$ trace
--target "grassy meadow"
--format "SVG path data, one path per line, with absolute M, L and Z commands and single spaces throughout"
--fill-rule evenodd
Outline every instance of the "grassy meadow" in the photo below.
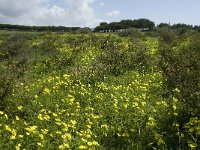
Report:
M 182 33 L 164 28 L 150 33 L 144 33 L 136 30 L 130 31 L 123 31 L 120 33 L 96 33 L 78 34 L 43 32 L 32 32 L 0 31 L 0 149 L 5 150 L 36 150 L 55 150 L 59 149 L 64 150 L 152 150 L 196 150 L 200 149 L 200 77 L 200 33 L 190 31 Z

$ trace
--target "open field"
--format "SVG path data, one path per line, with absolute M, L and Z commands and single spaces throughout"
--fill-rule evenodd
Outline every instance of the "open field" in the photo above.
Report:
M 200 149 L 200 106 L 199 102 L 200 98 L 200 33 L 190 31 L 185 33 L 178 33 L 175 31 L 164 29 L 151 33 L 143 33 L 135 30 L 130 33 L 102 33 L 74 34 L 43 32 L 38 33 L 34 32 L 0 31 L 0 149 L 10 150 L 31 149 L 51 150 L 58 149 L 67 149 L 76 150 L 80 149 L 95 150 L 151 150 L 155 149 L 160 150 L 179 150 Z

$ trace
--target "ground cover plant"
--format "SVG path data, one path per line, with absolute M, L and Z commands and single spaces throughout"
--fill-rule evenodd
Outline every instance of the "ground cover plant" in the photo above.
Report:
M 151 150 L 155 149 L 164 150 L 179 150 L 200 149 L 200 102 L 200 34 L 196 32 L 191 31 L 180 34 L 178 31 L 166 28 L 161 28 L 153 34 L 146 34 L 135 29 L 129 29 L 120 33 L 78 33 L 73 34 L 45 32 L 26 32 L 0 31 L 0 149 L 14 149 L 18 150 L 23 149 L 67 149 L 76 150 L 80 149 L 95 150 Z

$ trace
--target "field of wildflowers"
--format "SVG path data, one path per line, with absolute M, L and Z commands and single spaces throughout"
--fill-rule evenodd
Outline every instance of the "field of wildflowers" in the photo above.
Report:
M 120 37 L 115 34 L 75 34 L 53 33 L 34 33 L 12 32 L 0 31 L 0 89 L 0 149 L 21 150 L 41 149 L 48 150 L 54 149 L 71 150 L 143 150 L 160 149 L 158 150 L 177 149 L 200 149 L 200 143 L 199 94 L 192 91 L 189 92 L 193 96 L 197 95 L 195 103 L 191 106 L 184 94 L 185 87 L 178 82 L 181 76 L 177 67 L 177 83 L 169 87 L 169 83 L 174 76 L 173 67 L 168 61 L 172 56 L 176 56 L 182 49 L 187 49 L 193 41 L 187 40 L 194 35 L 187 35 L 184 40 L 180 38 L 179 45 L 171 44 L 165 43 L 157 37 L 153 37 L 145 35 L 141 37 Z M 165 53 L 166 47 L 170 49 L 172 45 L 172 51 Z M 200 88 L 200 81 L 196 80 L 197 88 Z M 194 74 L 198 75 L 198 65 Z M 191 71 L 186 70 L 186 74 L 190 75 Z

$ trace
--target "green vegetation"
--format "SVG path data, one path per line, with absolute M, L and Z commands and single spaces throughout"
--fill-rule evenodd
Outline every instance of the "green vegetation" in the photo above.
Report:
M 81 29 L 80 27 L 73 27 L 57 26 L 30 26 L 20 25 L 4 24 L 0 24 L 0 30 L 12 30 L 27 31 L 51 31 L 56 32 L 60 31 L 71 32 Z
M 95 28 L 95 31 L 99 32 L 100 31 L 106 32 L 111 31 L 116 31 L 121 29 L 125 29 L 134 28 L 140 29 L 145 31 L 146 30 L 151 30 L 155 27 L 155 23 L 154 22 L 149 20 L 150 19 L 140 18 L 142 19 L 130 20 L 122 20 L 119 22 L 112 22 L 108 24 L 109 23 L 105 22 L 100 23 L 100 25 Z
M 19 25 L 5 24 L 1 24 L 0 22 L 0 30 L 24 31 L 35 32 L 35 31 L 42 32 L 46 31 L 59 32 L 63 32 L 81 34 L 87 34 L 93 32 L 91 31 L 98 32 L 116 32 L 122 31 L 127 29 L 128 31 L 130 28 L 135 29 L 133 28 L 138 29 L 141 31 L 152 31 L 162 28 L 167 28 L 175 30 L 177 30 L 181 33 L 183 33 L 189 30 L 194 30 L 198 32 L 200 32 L 200 26 L 195 26 L 186 24 L 182 24 L 180 23 L 171 25 L 167 23 L 160 23 L 159 25 L 155 26 L 155 23 L 152 21 L 148 19 L 144 18 L 139 18 L 141 19 L 136 19 L 132 20 L 128 19 L 126 20 L 122 20 L 118 22 L 112 22 L 108 23 L 106 22 L 102 22 L 97 26 L 93 29 L 92 29 L 88 27 L 80 28 L 82 27 L 76 27 L 56 26 L 31 26 Z
M 95 150 L 150 150 L 154 149 L 163 150 L 193 150 L 200 149 L 200 60 L 200 36 L 199 32 L 187 30 L 183 32 L 179 30 L 173 30 L 165 26 L 154 31 L 146 33 L 133 29 L 129 29 L 125 30 L 120 33 L 91 33 L 88 28 L 76 31 L 76 34 L 57 33 L 4 31 L 0 31 L 0 149 L 42 149 L 67 149 L 76 150 L 80 149 Z

